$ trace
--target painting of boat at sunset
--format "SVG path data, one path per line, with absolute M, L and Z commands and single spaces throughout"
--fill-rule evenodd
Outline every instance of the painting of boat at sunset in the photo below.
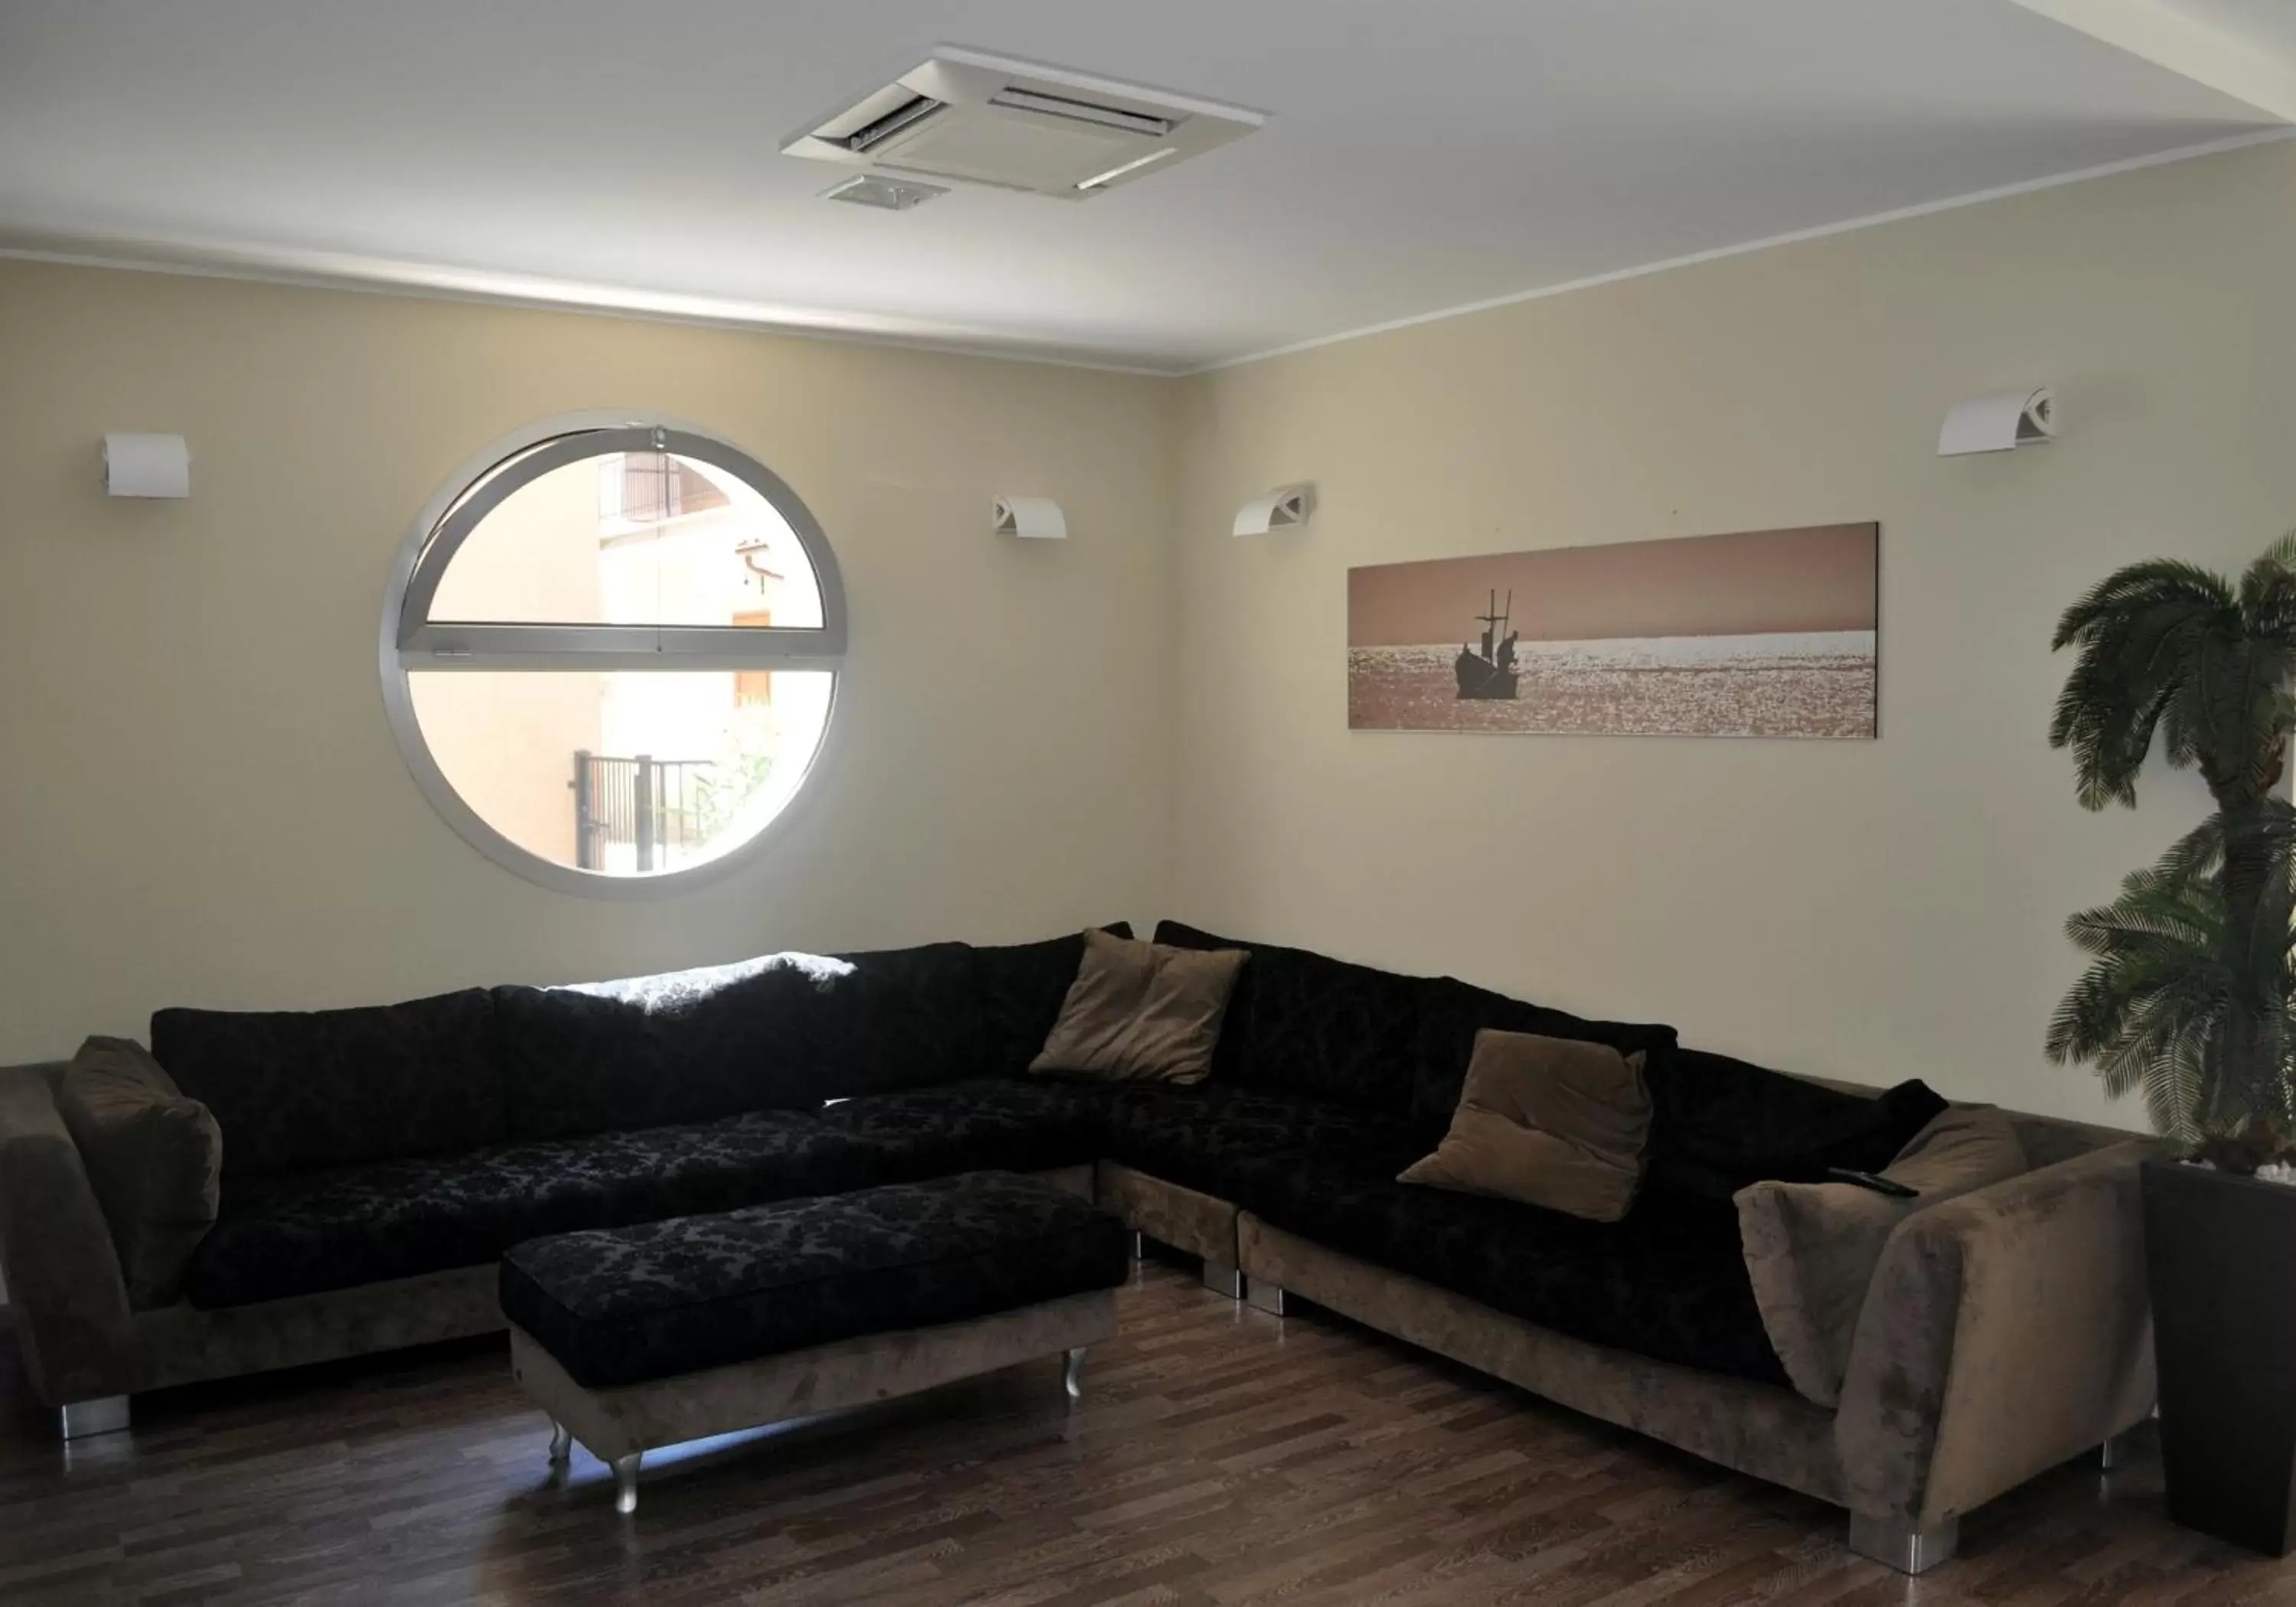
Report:
M 1352 569 L 1349 574 L 1349 717 L 1351 729 L 1871 739 L 1877 734 L 1878 524 L 1869 522 L 1415 562 Z

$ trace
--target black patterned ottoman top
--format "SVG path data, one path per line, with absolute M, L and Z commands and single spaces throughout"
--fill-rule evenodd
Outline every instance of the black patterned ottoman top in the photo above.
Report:
M 499 1275 L 501 1308 L 586 1389 L 635 1384 L 876 1332 L 962 1321 L 1124 1283 L 1129 1274 L 1128 1237 L 1119 1218 L 1052 1185 L 1008 1172 L 983 1171 L 616 1228 L 530 1239 L 508 1251 Z

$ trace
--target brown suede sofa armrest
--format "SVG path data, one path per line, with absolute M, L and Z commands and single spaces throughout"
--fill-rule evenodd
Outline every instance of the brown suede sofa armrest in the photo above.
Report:
M 2140 1422 L 2152 1407 L 2154 1376 L 2137 1168 L 2158 1146 L 2136 1141 L 2101 1149 L 1943 1202 L 1907 1218 L 1890 1240 L 1860 1313 L 1835 1431 L 1851 1511 L 1923 1529 L 1944 1523 Z
M 0 1266 L 30 1382 L 41 1398 L 52 1406 L 125 1393 L 133 1370 L 133 1324 L 128 1296 L 108 1225 L 54 1099 L 58 1065 L 0 1067 Z

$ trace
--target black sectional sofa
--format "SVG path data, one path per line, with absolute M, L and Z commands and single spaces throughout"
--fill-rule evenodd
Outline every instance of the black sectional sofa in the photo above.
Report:
M 294 1015 L 163 1010 L 152 1021 L 152 1051 L 185 1093 L 210 1107 L 225 1136 L 221 1217 L 193 1258 L 183 1300 L 132 1309 L 102 1214 L 55 1109 L 53 1065 L 0 1072 L 0 1250 L 33 1383 L 55 1406 L 500 1328 L 495 1263 L 521 1240 L 990 1168 L 1042 1174 L 1119 1211 L 1137 1232 L 1204 1258 L 1207 1283 L 1275 1309 L 1291 1292 L 1727 1464 L 1851 1508 L 1875 1554 L 1938 1540 L 1966 1508 L 2136 1422 L 2151 1406 L 2151 1361 L 2128 1136 L 2037 1118 L 2020 1121 L 2036 1171 L 1910 1218 L 1882 1264 L 1839 1410 L 1794 1395 L 1766 1336 L 1742 1255 L 1732 1191 L 1760 1177 L 1819 1177 L 1828 1164 L 1880 1168 L 1944 1103 L 1917 1082 L 1876 1095 L 1822 1085 L 1681 1045 L 1667 1026 L 1589 1021 L 1446 979 L 1412 978 L 1164 922 L 1160 942 L 1250 948 L 1207 1082 L 1193 1087 L 1058 1080 L 1028 1074 L 1079 964 L 1082 936 L 1005 947 L 948 943 L 844 956 L 776 955 L 718 968 L 573 988 L 493 988 L 375 1008 Z M 1394 1180 L 1439 1140 L 1457 1101 L 1476 1032 L 1487 1027 L 1590 1039 L 1644 1054 L 1656 1111 L 1644 1188 L 1626 1220 L 1611 1226 Z M 2042 1317 L 2018 1298 L 2042 1288 L 2053 1304 Z

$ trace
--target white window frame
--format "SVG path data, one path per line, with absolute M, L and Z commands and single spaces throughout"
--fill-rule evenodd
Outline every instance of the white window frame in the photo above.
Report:
M 421 791 L 458 834 L 492 861 L 531 881 L 563 892 L 604 898 L 644 899 L 675 895 L 723 878 L 766 849 L 815 788 L 835 732 L 849 620 L 840 572 L 821 526 L 790 486 L 757 459 L 693 425 L 645 414 L 600 412 L 562 415 L 529 425 L 472 455 L 424 507 L 402 542 L 386 592 L 380 638 L 381 675 L 387 719 Z M 807 767 L 779 813 L 747 840 L 701 864 L 660 873 L 619 875 L 563 865 L 516 844 L 480 816 L 448 782 L 424 739 L 411 701 L 410 671 L 688 671 L 782 668 L 832 675 L 826 724 Z M 755 489 L 790 526 L 812 567 L 822 604 L 819 627 L 438 622 L 426 618 L 447 565 L 487 514 L 518 489 L 552 470 L 610 453 L 661 451 L 709 463 Z

